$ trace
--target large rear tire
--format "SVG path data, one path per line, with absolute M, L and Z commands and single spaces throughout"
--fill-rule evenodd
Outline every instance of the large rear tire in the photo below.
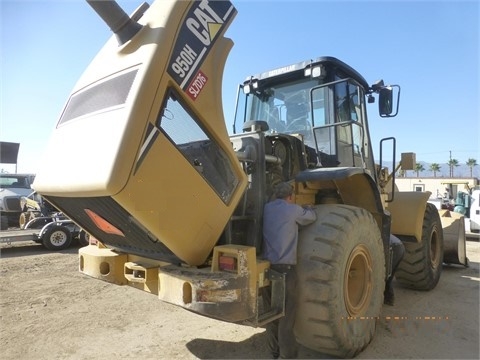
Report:
M 434 204 L 427 203 L 423 221 L 422 234 L 422 238 L 420 243 L 414 243 L 404 242 L 405 250 L 405 254 L 395 274 L 396 279 L 404 286 L 410 288 L 418 290 L 431 290 L 436 286 L 440 278 L 442 268 L 444 248 L 443 235 L 443 231 L 440 216 Z
M 353 357 L 365 348 L 373 338 L 377 320 L 380 315 L 385 284 L 385 264 L 383 244 L 377 223 L 369 212 L 360 208 L 344 205 L 321 205 L 316 207 L 317 221 L 299 232 L 298 260 L 297 265 L 299 293 L 295 332 L 299 343 L 313 350 L 326 354 L 341 357 Z

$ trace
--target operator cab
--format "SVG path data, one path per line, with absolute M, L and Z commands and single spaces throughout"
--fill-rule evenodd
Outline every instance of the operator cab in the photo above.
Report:
M 379 112 L 382 117 L 395 116 L 398 108 L 399 87 L 384 87 L 382 81 L 370 87 L 366 81 L 359 73 L 343 62 L 333 57 L 322 57 L 312 61 L 307 61 L 266 72 L 247 78 L 239 88 L 233 133 L 245 131 L 242 127 L 245 123 L 262 121 L 269 125 L 262 128 L 267 137 L 287 134 L 302 138 L 307 153 L 313 152 L 318 158 L 316 166 L 329 167 L 359 167 L 369 170 L 374 177 L 374 163 L 367 123 L 366 102 L 374 102 L 373 92 L 379 94 Z M 273 145 L 274 155 L 283 158 L 285 149 L 279 145 L 277 154 Z M 398 90 L 395 104 L 393 90 Z

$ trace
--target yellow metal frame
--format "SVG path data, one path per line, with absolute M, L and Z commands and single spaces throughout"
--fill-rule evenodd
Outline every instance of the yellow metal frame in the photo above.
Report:
M 255 247 L 236 245 L 215 246 L 210 267 L 197 267 L 179 266 L 127 254 L 122 254 L 106 248 L 98 242 L 98 246 L 90 245 L 79 250 L 80 264 L 80 271 L 89 276 L 119 285 L 128 285 L 157 295 L 160 300 L 180 306 L 203 315 L 231 322 L 251 322 L 258 314 L 258 301 L 259 289 L 269 284 L 265 275 L 269 265 L 268 261 L 257 259 Z M 222 270 L 219 264 L 220 256 L 228 256 L 234 258 L 236 266 L 232 271 Z
M 395 192 L 394 201 L 387 204 L 387 210 L 390 212 L 392 221 L 391 226 L 391 233 L 397 235 L 413 236 L 417 242 L 421 242 L 423 222 L 427 201 L 431 194 L 430 192 Z

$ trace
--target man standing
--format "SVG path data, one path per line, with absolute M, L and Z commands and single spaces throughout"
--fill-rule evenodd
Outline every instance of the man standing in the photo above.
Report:
M 274 190 L 274 200 L 266 204 L 264 210 L 263 229 L 264 245 L 263 252 L 264 258 L 270 261 L 272 270 L 285 274 L 285 316 L 267 325 L 268 347 L 273 358 L 296 358 L 298 350 L 298 346 L 293 331 L 296 312 L 296 276 L 295 267 L 297 259 L 298 225 L 308 225 L 316 220 L 316 213 L 312 207 L 301 207 L 293 202 L 293 188 L 289 183 L 283 182 L 277 185 Z M 264 299 L 266 305 L 270 306 L 270 294 L 265 290 Z

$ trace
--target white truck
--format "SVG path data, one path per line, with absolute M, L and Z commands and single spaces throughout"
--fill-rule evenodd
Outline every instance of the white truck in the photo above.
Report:
M 35 177 L 35 174 L 20 174 L 0 173 L 0 229 L 5 230 L 11 225 L 16 226 L 18 225 L 19 217 L 22 211 L 20 203 L 21 196 L 28 196 L 33 191 L 31 185 Z
M 480 231 L 480 189 L 477 189 L 472 191 L 470 199 L 471 204 L 470 205 L 470 212 L 469 216 L 470 220 L 470 231 L 473 233 L 479 233 Z

